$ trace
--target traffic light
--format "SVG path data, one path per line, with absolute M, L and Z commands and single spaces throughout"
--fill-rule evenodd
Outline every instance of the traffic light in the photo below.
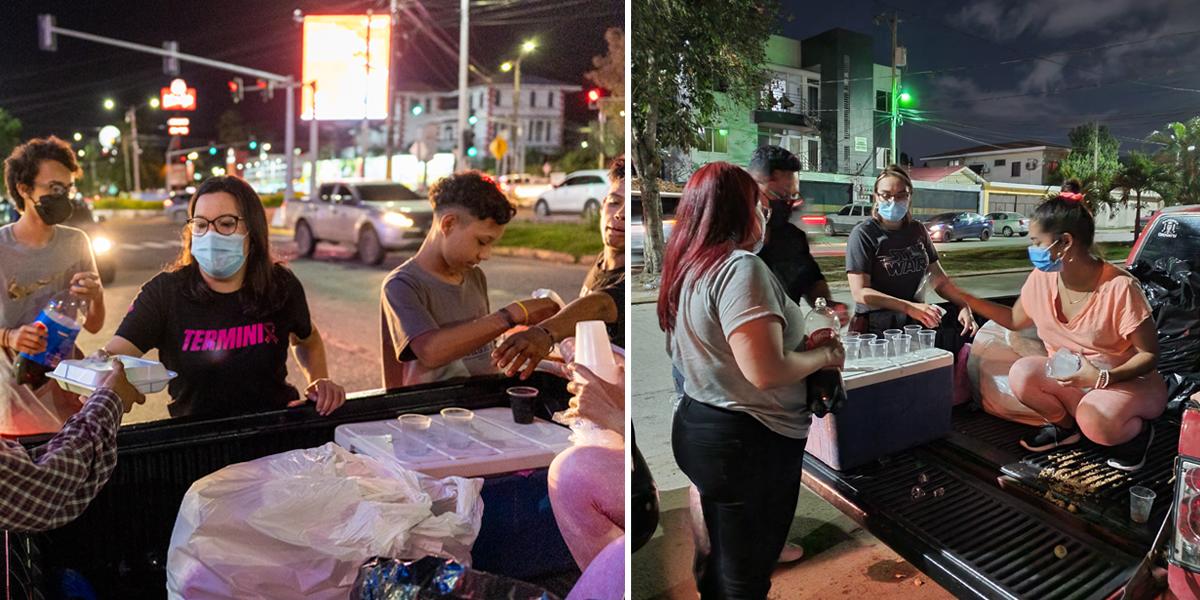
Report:
M 410 109 L 413 116 L 420 116 L 424 111 L 423 106 L 418 103 L 414 103 Z
M 187 155 L 180 155 L 178 160 L 182 163 L 186 163 L 188 160 Z
M 466 150 L 467 155 L 470 157 L 474 157 L 478 154 L 478 150 L 475 146 L 475 131 L 469 128 L 463 131 L 462 137 L 463 141 L 463 146 Z
M 217 147 L 214 145 L 210 145 L 208 152 L 210 156 L 214 156 L 217 155 L 218 151 Z
M 602 95 L 602 91 L 598 88 L 594 88 L 587 91 L 588 108 L 591 110 L 595 110 Z
M 234 103 L 240 103 L 244 97 L 243 87 L 243 79 L 240 77 L 235 77 L 227 83 Z
M 258 144 L 257 140 L 253 139 L 251 139 L 248 144 L 248 148 L 252 151 L 257 150 L 258 146 Z
M 911 104 L 914 99 L 912 94 L 907 90 L 903 90 L 899 95 L 899 104 L 902 106 L 907 106 Z
M 478 121 L 478 118 L 473 110 L 471 110 L 467 120 L 467 123 L 472 126 L 476 125 Z

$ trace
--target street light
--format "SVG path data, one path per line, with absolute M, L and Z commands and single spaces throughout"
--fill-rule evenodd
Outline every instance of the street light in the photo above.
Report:
M 83 137 L 81 133 L 76 131 L 73 135 L 73 139 L 77 142 L 82 141 Z
M 115 107 L 115 101 L 111 98 L 107 98 L 103 101 L 103 105 L 106 110 L 113 110 Z
M 515 171 L 519 172 L 523 170 L 523 163 L 524 157 L 522 145 L 522 137 L 520 115 L 521 96 L 520 94 L 521 64 L 524 57 L 533 52 L 537 47 L 535 40 L 526 40 L 520 45 L 517 58 L 512 61 L 507 61 L 500 65 L 501 71 L 506 73 L 510 71 L 514 72 L 513 85 L 513 116 L 509 129 L 512 133 L 513 141 L 513 151 L 510 166 L 515 162 L 515 169 L 509 168 L 509 172 Z
M 161 103 L 159 98 L 154 97 L 149 99 L 148 103 L 151 109 L 156 109 L 160 108 Z

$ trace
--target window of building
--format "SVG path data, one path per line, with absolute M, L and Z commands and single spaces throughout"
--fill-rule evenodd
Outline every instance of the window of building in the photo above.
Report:
M 698 150 L 705 152 L 724 153 L 728 153 L 728 130 L 724 129 L 703 128 L 700 134 L 701 142 Z
M 819 102 L 819 85 L 810 82 L 807 88 L 808 92 L 807 99 L 807 112 L 814 113 L 819 110 L 820 105 Z
M 971 164 L 967 167 L 978 175 L 983 175 L 984 164 Z
M 961 159 L 952 159 L 948 162 L 950 166 L 961 166 L 962 162 Z
M 996 159 L 993 166 L 999 167 L 1006 166 L 1006 159 Z
M 1014 161 L 1011 165 L 1011 177 L 1019 177 L 1021 174 L 1021 163 L 1018 161 Z
M 807 143 L 807 151 L 806 156 L 809 171 L 819 171 L 819 142 L 815 140 L 809 140 Z
M 883 112 L 890 112 L 890 92 L 883 90 L 876 90 L 876 105 L 875 110 Z
M 547 108 L 554 108 L 554 102 L 555 92 L 551 91 L 547 93 Z
M 891 163 L 890 158 L 890 148 L 884 147 L 877 147 L 875 154 L 875 164 L 876 168 L 882 169 Z
M 786 79 L 777 76 L 768 82 L 766 90 L 766 105 L 768 109 L 778 111 L 783 109 L 783 100 L 787 94 L 787 83 Z
M 530 96 L 529 103 L 530 107 L 536 107 L 537 105 L 536 99 L 537 95 L 536 91 L 531 91 Z

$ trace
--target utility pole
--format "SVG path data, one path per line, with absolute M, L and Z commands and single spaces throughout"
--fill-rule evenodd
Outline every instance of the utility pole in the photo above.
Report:
M 373 18 L 373 11 L 368 8 L 367 17 L 365 74 L 367 86 L 364 90 L 364 115 L 360 127 L 361 160 L 359 170 L 359 177 L 365 176 L 365 167 L 368 154 L 369 144 L 369 95 L 366 90 L 369 89 L 369 84 L 371 73 L 371 34 Z
M 398 8 L 398 0 L 391 0 L 389 16 L 390 38 L 388 64 L 388 82 L 385 150 L 386 162 L 386 179 L 392 180 L 392 157 L 394 149 L 393 140 L 395 104 L 394 90 L 395 84 L 394 67 L 393 63 L 397 50 L 398 27 L 399 21 Z
M 318 182 L 317 183 L 319 152 L 318 138 L 319 134 L 319 122 L 317 118 L 317 81 L 315 79 L 307 84 L 312 88 L 311 96 L 312 100 L 311 107 L 312 112 L 309 129 L 309 136 L 311 168 L 309 182 L 310 186 L 309 193 L 310 200 L 316 199 Z M 390 168 L 390 158 L 389 160 L 389 170 Z
M 141 193 L 140 180 L 140 160 L 141 152 L 138 140 L 136 117 L 136 106 L 131 106 L 127 109 L 126 116 L 126 120 L 130 126 L 130 132 L 132 155 L 134 192 L 139 194 Z
M 890 106 L 890 150 L 889 163 L 898 163 L 898 156 L 897 129 L 899 118 L 899 73 L 897 67 L 897 31 L 899 19 L 897 14 L 894 10 L 890 18 L 891 41 L 891 83 Z
M 520 118 L 521 96 L 520 86 L 521 76 L 521 56 L 515 61 L 514 74 L 513 97 L 513 141 L 512 146 L 513 156 L 511 160 L 512 171 L 519 173 L 523 172 L 522 130 Z
M 469 0 L 461 0 L 460 9 L 459 71 L 458 107 L 457 124 L 457 141 L 455 153 L 455 171 L 465 170 L 466 162 L 466 152 L 464 134 L 467 128 L 468 112 L 468 96 L 467 91 L 468 83 L 469 49 Z

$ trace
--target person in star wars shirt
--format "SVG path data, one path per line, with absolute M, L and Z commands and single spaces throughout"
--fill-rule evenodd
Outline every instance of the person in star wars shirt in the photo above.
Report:
M 267 222 L 261 199 L 245 180 L 231 175 L 203 181 L 190 202 L 181 255 L 174 264 L 144 284 L 114 336 L 101 353 L 140 356 L 154 348 L 165 367 L 179 374 L 169 385 L 171 415 L 215 417 L 282 409 L 313 401 L 319 414 L 328 415 L 345 402 L 345 389 L 329 379 L 323 340 L 311 318 L 302 284 L 289 269 L 274 261 L 270 253 Z M 290 348 L 309 382 L 302 394 L 287 382 L 286 360 Z

